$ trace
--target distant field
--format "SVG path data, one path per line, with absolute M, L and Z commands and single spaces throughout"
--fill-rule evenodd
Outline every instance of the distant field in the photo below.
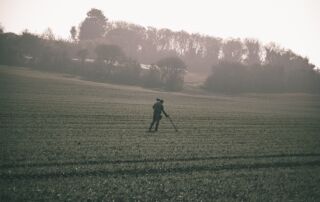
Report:
M 177 201 L 320 201 L 320 96 L 304 94 L 257 94 L 235 95 L 207 95 L 203 93 L 192 94 L 160 92 L 141 88 L 98 83 L 80 80 L 66 75 L 53 74 L 31 70 L 26 68 L 0 66 L 0 201 L 46 201 L 50 200 L 67 201 L 113 201 L 160 201 L 164 200 Z M 146 133 L 152 117 L 152 105 L 156 97 L 164 98 L 165 108 L 179 128 L 179 133 L 174 131 L 168 120 L 162 119 L 158 133 Z

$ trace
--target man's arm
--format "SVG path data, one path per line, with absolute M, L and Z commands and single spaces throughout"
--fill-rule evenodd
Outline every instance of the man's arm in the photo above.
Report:
M 166 117 L 170 117 L 169 116 L 165 111 L 163 105 L 162 107 L 162 111 Z

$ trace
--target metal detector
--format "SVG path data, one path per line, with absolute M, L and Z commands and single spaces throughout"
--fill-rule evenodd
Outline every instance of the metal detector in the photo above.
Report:
M 176 126 L 173 122 L 170 116 L 167 116 L 167 117 L 174 128 L 177 133 L 178 131 L 178 130 Z

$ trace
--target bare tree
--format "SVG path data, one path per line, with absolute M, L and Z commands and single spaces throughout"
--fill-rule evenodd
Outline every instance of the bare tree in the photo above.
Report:
M 55 40 L 55 36 L 51 28 L 47 28 L 42 34 L 41 36 L 44 40 L 45 39 L 53 41 Z
M 261 51 L 261 47 L 260 42 L 254 39 L 245 39 L 245 41 L 244 41 L 247 51 L 245 62 L 248 66 L 257 65 L 261 64 L 261 56 L 260 58 Z
M 242 58 L 244 54 L 244 50 L 242 42 L 238 39 L 232 39 L 223 44 L 222 48 L 223 56 L 223 60 L 233 63 L 241 63 L 243 58 Z

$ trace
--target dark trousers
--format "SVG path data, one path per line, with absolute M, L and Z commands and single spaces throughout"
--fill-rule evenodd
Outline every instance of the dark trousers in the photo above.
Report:
M 158 129 L 159 124 L 162 117 L 160 114 L 154 114 L 153 117 L 153 119 L 150 125 L 149 130 L 150 132 L 154 124 L 156 124 L 155 129 L 156 132 Z

